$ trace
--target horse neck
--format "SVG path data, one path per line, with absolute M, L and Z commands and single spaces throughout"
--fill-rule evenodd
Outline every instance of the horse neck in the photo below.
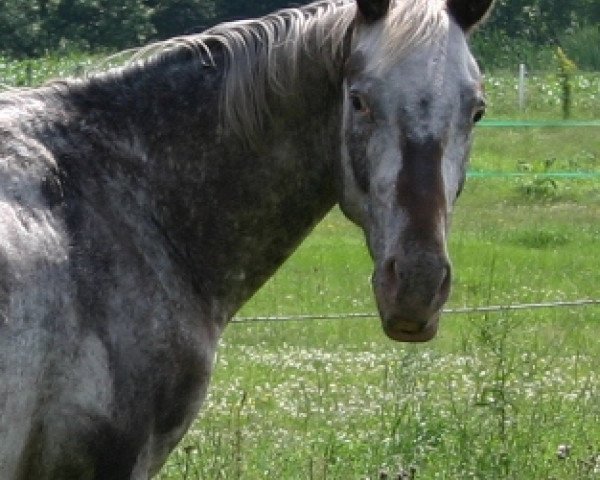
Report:
M 334 170 L 339 154 L 339 86 L 332 83 L 326 72 L 315 68 L 307 69 L 298 82 L 299 88 L 284 97 L 274 97 L 270 116 L 252 146 L 219 124 L 219 106 L 223 72 L 216 53 L 217 68 L 200 68 L 195 63 L 167 66 L 174 71 L 139 70 L 138 78 L 125 76 L 126 93 L 115 93 L 110 101 L 124 116 L 117 122 L 108 105 L 104 128 L 118 130 L 123 137 L 120 143 L 130 149 L 124 157 L 127 167 L 139 180 L 126 187 L 143 190 L 138 196 L 148 203 L 138 208 L 151 210 L 152 221 L 170 250 L 171 258 L 202 299 L 220 305 L 217 315 L 221 321 L 234 313 L 273 273 L 335 202 Z M 119 166 L 112 166 L 111 171 L 120 171 Z

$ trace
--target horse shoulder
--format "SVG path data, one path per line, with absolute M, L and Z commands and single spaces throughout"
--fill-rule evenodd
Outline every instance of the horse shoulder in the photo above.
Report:
M 60 339 L 59 331 L 72 331 L 74 316 L 70 299 L 73 293 L 68 270 L 68 240 L 59 217 L 47 203 L 43 190 L 52 160 L 47 150 L 36 140 L 23 134 L 21 130 L 4 124 L 0 132 L 0 465 L 1 477 L 9 479 L 25 477 L 29 467 L 24 466 L 37 449 L 43 422 L 59 381 L 54 367 L 64 357 L 69 338 Z

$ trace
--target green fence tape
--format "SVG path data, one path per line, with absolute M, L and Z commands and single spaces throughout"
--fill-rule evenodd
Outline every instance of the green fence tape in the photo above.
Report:
M 483 120 L 476 125 L 481 127 L 520 128 L 538 128 L 555 127 L 559 128 L 568 127 L 600 127 L 600 120 L 498 120 L 491 119 L 487 120 Z
M 600 178 L 600 172 L 543 172 L 539 173 L 533 172 L 508 172 L 486 171 L 471 171 L 466 174 L 471 178 L 512 178 L 525 177 L 548 178 L 580 179 L 589 179 Z

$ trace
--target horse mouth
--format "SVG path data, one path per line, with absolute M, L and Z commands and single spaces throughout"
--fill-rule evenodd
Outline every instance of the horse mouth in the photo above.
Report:
M 439 324 L 439 312 L 426 322 L 422 323 L 416 322 L 394 317 L 388 318 L 382 318 L 382 324 L 385 334 L 391 339 L 399 342 L 420 343 L 429 341 L 435 337 L 437 333 Z

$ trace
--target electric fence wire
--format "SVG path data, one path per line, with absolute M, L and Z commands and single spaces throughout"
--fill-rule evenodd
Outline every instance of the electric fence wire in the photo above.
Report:
M 541 309 L 573 307 L 571 308 L 600 305 L 600 299 L 579 299 L 579 300 L 516 304 L 449 308 L 443 310 L 443 314 L 448 315 L 468 314 L 483 313 L 492 313 Z M 328 320 L 357 319 L 377 318 L 378 314 L 374 312 L 363 312 L 361 313 L 342 313 L 320 314 L 281 315 L 265 316 L 252 316 L 234 317 L 231 322 L 235 323 L 272 322 Z

